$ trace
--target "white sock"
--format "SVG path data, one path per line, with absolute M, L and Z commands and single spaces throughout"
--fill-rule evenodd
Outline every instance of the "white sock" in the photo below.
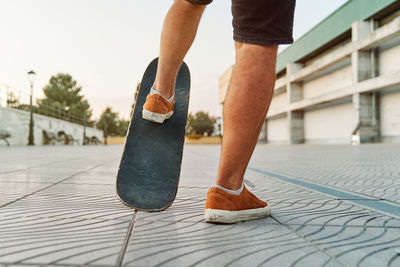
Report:
M 152 87 L 150 91 L 150 95 L 156 94 L 160 95 L 165 98 L 168 102 L 172 102 L 174 98 L 174 94 L 169 98 L 168 99 L 166 98 L 159 92 Z
M 241 193 L 244 188 L 244 182 L 243 180 L 241 187 L 237 190 L 231 190 L 223 187 L 217 184 L 216 183 L 216 187 L 220 188 L 221 189 L 228 193 L 236 195 L 239 195 Z

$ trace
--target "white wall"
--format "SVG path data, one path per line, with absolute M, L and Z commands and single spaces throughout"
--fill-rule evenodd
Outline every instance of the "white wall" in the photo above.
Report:
M 267 135 L 268 143 L 274 143 L 287 144 L 288 142 L 288 127 L 287 118 L 285 117 L 280 117 L 282 118 L 273 119 L 269 119 L 266 121 L 267 125 Z
M 399 62 L 400 56 L 400 38 L 396 38 L 379 49 L 379 71 L 380 75 L 388 75 L 393 74 L 400 71 L 400 66 Z
M 287 107 L 288 103 L 288 97 L 286 91 L 283 91 L 285 92 L 273 96 L 268 113 L 270 114 L 274 114 L 276 111 L 280 111 L 283 110 L 284 107 Z
M 29 129 L 30 114 L 29 112 L 11 108 L 0 107 L 0 129 L 7 130 L 12 135 L 8 140 L 11 145 L 25 145 L 28 143 Z M 83 144 L 83 135 L 84 127 L 81 125 L 37 114 L 33 114 L 34 118 L 34 141 L 35 145 L 43 145 L 43 135 L 42 131 L 44 130 L 55 133 L 62 131 L 73 136 L 73 138 L 79 140 L 79 144 Z M 95 136 L 101 140 L 103 140 L 102 131 L 97 129 L 86 127 L 86 136 L 90 137 Z M 0 141 L 2 145 L 5 141 Z
M 331 106 L 313 110 L 305 111 L 304 116 L 304 125 L 305 143 L 337 143 L 350 144 L 351 134 L 355 127 L 355 119 L 353 107 L 351 102 L 347 103 Z
M 303 81 L 303 99 L 311 98 L 317 96 L 346 87 L 352 84 L 352 70 L 351 65 L 347 65 L 344 67 L 336 70 L 327 74 L 314 79 Z
M 400 89 L 396 92 L 394 92 L 385 94 L 381 94 L 380 99 L 380 115 L 381 131 L 382 141 L 395 141 L 395 139 L 400 140 Z

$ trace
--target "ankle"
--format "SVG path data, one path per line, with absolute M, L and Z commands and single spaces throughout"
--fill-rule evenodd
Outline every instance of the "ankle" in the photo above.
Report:
M 216 185 L 232 191 L 235 191 L 240 190 L 244 183 L 243 184 L 243 179 L 237 181 L 227 180 L 227 181 L 220 179 L 218 179 L 216 183 Z
M 168 99 L 171 98 L 174 94 L 174 89 L 173 89 L 175 87 L 165 87 L 159 86 L 159 85 L 155 83 L 152 88 L 161 94 L 164 98 Z M 172 89 L 165 89 L 167 88 L 172 88 Z
M 154 95 L 155 94 L 159 95 L 163 98 L 169 102 L 172 102 L 174 100 L 175 96 L 174 94 L 169 98 L 167 98 L 162 94 L 160 92 L 153 88 L 151 88 L 150 93 L 150 95 Z
M 225 187 L 221 186 L 217 184 L 216 183 L 216 187 L 221 189 L 226 192 L 230 194 L 236 195 L 240 195 L 244 188 L 244 182 L 243 182 L 240 188 L 236 190 L 229 189 Z

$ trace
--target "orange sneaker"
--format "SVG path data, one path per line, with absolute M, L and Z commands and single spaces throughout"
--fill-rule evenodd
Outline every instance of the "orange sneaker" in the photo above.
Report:
M 270 206 L 265 202 L 259 199 L 244 187 L 240 194 L 231 194 L 218 187 L 211 187 L 208 192 L 205 207 L 205 222 L 226 223 L 232 223 L 265 217 L 270 215 Z
M 151 121 L 158 123 L 163 123 L 165 119 L 169 119 L 173 114 L 174 110 L 175 95 L 170 103 L 170 101 L 169 101 L 161 95 L 156 93 L 154 94 L 148 94 L 146 101 L 143 107 L 142 114 L 142 118 Z

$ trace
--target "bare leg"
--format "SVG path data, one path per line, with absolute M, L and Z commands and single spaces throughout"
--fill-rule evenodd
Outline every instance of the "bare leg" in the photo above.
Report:
M 161 93 L 164 97 L 168 98 L 173 95 L 177 73 L 182 62 L 195 37 L 200 19 L 205 7 L 204 5 L 195 5 L 183 0 L 176 0 L 171 7 L 165 19 L 161 36 L 160 53 L 157 74 L 155 79 L 154 88 Z
M 275 74 L 275 64 L 276 60 L 277 46 L 268 46 L 240 43 L 236 41 L 236 61 L 223 109 L 224 125 L 224 134 L 217 183 L 219 185 L 229 189 L 235 190 L 241 187 L 245 171 L 254 149 L 271 101 L 276 77 Z

